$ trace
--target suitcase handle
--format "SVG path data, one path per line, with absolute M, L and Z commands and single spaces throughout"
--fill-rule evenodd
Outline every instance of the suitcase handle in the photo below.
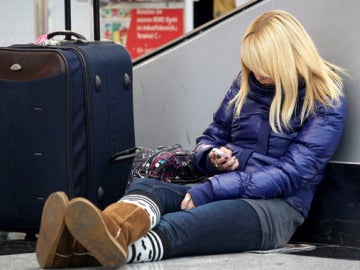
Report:
M 94 40 L 99 41 L 100 39 L 100 1 L 98 0 L 93 0 L 93 12 L 94 32 Z M 67 30 L 71 30 L 71 0 L 64 0 L 65 10 L 65 29 Z M 64 39 L 68 40 L 68 36 Z
M 53 38 L 54 37 L 59 35 L 63 35 L 65 36 L 65 40 L 72 40 L 71 36 L 75 37 L 80 40 L 86 40 L 86 37 L 78 33 L 68 30 L 64 30 L 62 31 L 56 31 L 48 34 L 47 37 L 49 39 Z
M 138 151 L 142 149 L 138 147 L 134 147 L 130 148 L 120 152 L 114 154 L 111 159 L 112 162 L 116 162 L 127 159 L 132 158 L 134 158 L 138 152 Z

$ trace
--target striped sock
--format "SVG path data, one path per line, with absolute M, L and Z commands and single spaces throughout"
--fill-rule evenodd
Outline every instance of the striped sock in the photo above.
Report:
M 158 206 L 153 200 L 146 196 L 137 194 L 127 194 L 118 201 L 119 203 L 122 202 L 134 204 L 142 208 L 149 214 L 151 223 L 151 228 L 153 228 L 159 223 L 161 215 L 160 211 Z
M 127 259 L 127 263 L 148 262 L 154 261 L 158 261 L 162 259 L 164 254 L 164 249 L 163 244 L 158 234 L 154 230 L 150 230 L 147 234 L 128 247 L 129 254 Z

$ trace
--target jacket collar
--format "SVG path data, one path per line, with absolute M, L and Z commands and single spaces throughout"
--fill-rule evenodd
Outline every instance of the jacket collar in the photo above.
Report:
M 250 90 L 247 97 L 265 105 L 270 105 L 274 97 L 275 93 L 275 86 L 269 85 L 263 85 L 257 81 L 255 77 L 251 71 L 249 78 L 249 82 Z
M 250 72 L 249 81 L 250 90 L 248 94 L 248 97 L 252 99 L 265 105 L 269 105 L 270 106 L 273 99 L 275 95 L 275 86 L 273 85 L 263 85 L 255 79 L 254 73 Z M 302 106 L 303 97 L 304 99 L 306 89 L 305 84 L 302 80 L 299 80 L 299 89 L 298 104 L 299 102 Z

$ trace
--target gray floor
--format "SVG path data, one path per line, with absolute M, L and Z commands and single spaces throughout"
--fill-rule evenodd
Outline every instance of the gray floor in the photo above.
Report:
M 327 258 L 298 255 L 300 253 L 285 254 L 273 251 L 270 253 L 265 254 L 253 253 L 244 253 L 194 257 L 171 259 L 158 262 L 133 264 L 124 266 L 118 269 L 127 270 L 179 270 L 190 269 L 223 270 L 244 269 L 248 270 L 259 269 L 294 270 L 302 269 L 305 270 L 346 270 L 356 270 L 360 269 L 360 257 L 356 260 L 333 259 Z M 0 256 L 0 270 L 5 269 L 9 270 L 32 269 L 40 269 L 37 263 L 35 253 L 26 253 L 28 254 L 6 255 Z M 1 236 L 9 240 L 22 240 L 25 234 L 14 233 Z M 310 254 L 316 250 L 320 251 L 321 246 L 317 246 L 315 250 L 301 251 L 305 254 Z M 93 267 L 88 269 L 106 269 L 102 267 Z M 359 249 L 355 249 L 355 254 L 360 254 Z M 83 268 L 70 268 L 73 269 L 85 269 Z M 357 255 L 351 256 L 357 259 Z
M 343 260 L 303 256 L 291 254 L 266 254 L 243 253 L 239 254 L 231 254 L 211 256 L 204 256 L 185 258 L 172 259 L 159 262 L 133 264 L 124 266 L 118 269 L 127 270 L 168 270 L 166 269 L 177 270 L 191 269 L 222 270 L 245 269 L 247 270 L 260 269 L 292 270 L 299 269 L 310 270 L 311 269 L 322 270 L 356 270 L 360 269 L 360 261 L 356 260 Z M 0 256 L 0 269 L 16 270 L 21 269 L 39 269 L 34 252 L 27 254 Z M 86 269 L 106 269 L 102 267 L 94 267 Z M 82 269 L 80 268 L 71 268 L 74 269 Z

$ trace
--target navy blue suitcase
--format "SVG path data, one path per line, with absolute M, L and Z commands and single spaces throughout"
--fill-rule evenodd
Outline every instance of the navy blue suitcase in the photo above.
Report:
M 126 48 L 110 42 L 76 40 L 61 42 L 60 46 L 48 46 L 44 47 L 33 45 L 12 46 L 0 49 L 0 165 L 0 230 L 34 232 L 38 231 L 42 208 L 46 199 L 53 191 L 64 190 L 70 198 L 80 196 L 86 197 L 102 208 L 119 199 L 124 193 L 132 163 L 131 158 L 116 163 L 112 161 L 112 155 L 135 146 L 134 131 L 132 81 L 132 62 Z M 75 34 L 70 33 L 67 38 Z

